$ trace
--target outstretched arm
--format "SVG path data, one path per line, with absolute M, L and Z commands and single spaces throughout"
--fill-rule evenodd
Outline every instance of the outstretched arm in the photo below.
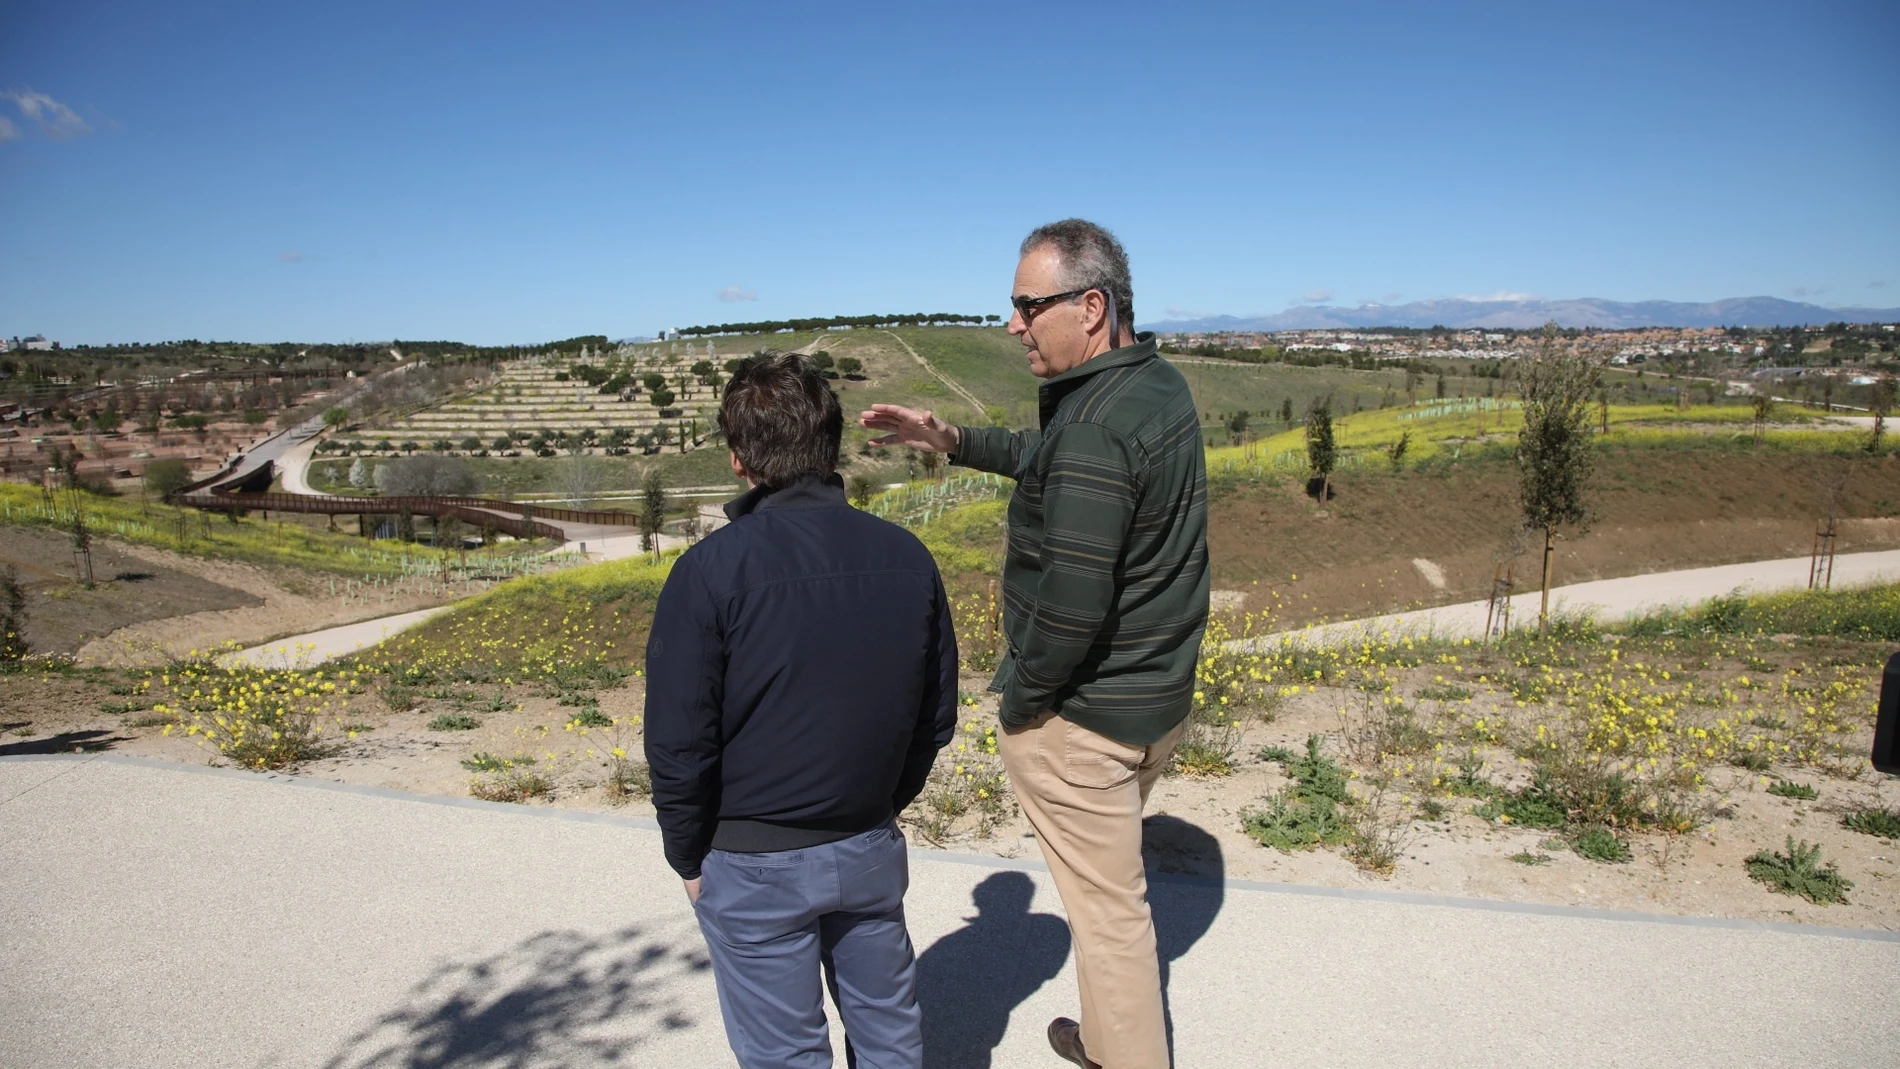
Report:
M 863 428 L 885 432 L 882 437 L 871 439 L 870 444 L 877 446 L 904 444 L 929 452 L 952 453 L 956 451 L 960 436 L 957 428 L 936 417 L 931 410 L 917 410 L 895 405 L 875 404 L 868 410 L 861 412 L 860 423 Z

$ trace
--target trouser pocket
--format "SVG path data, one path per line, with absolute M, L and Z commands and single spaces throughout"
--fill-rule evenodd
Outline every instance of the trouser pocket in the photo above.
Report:
M 1063 781 L 1075 787 L 1102 789 L 1117 787 L 1135 780 L 1147 749 L 1117 741 L 1058 717 L 1050 726 L 1060 732 L 1060 739 L 1051 738 L 1045 741 L 1059 744 L 1059 754 L 1051 754 L 1051 763 Z

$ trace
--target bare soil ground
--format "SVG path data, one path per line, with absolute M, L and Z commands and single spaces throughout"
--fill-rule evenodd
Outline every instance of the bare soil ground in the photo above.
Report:
M 1273 611 L 1286 626 L 1487 598 L 1499 562 L 1515 562 L 1518 589 L 1536 589 L 1540 546 L 1531 545 L 1518 519 L 1516 472 L 1505 462 L 1480 462 L 1400 475 L 1354 472 L 1335 477 L 1335 496 L 1323 507 L 1305 492 L 1303 477 L 1249 484 L 1216 484 L 1210 499 L 1209 541 L 1217 588 L 1245 592 L 1244 608 Z M 1753 454 L 1739 450 L 1606 450 L 1599 459 L 1598 521 L 1589 531 L 1560 540 L 1554 559 L 1554 582 L 1559 585 L 1662 571 L 1806 555 L 1813 549 L 1816 519 L 1826 513 L 1827 486 L 1846 476 L 1839 502 L 1841 553 L 1900 547 L 1900 460 Z
M 77 566 L 70 538 L 57 532 L 20 526 L 0 526 L 0 567 L 14 566 L 27 590 L 27 640 L 36 652 L 73 654 L 92 641 L 128 626 L 185 614 L 238 610 L 265 605 L 265 599 L 239 587 L 208 578 L 198 571 L 151 559 L 143 550 L 96 538 L 91 550 L 94 586 L 88 590 L 77 581 Z
M 1551 831 L 1516 827 L 1477 816 L 1475 799 L 1440 795 L 1441 815 L 1414 814 L 1398 823 L 1399 856 L 1388 877 L 1360 870 L 1336 848 L 1284 853 L 1260 846 L 1244 835 L 1241 813 L 1289 781 L 1281 766 L 1256 756 L 1265 745 L 1299 749 L 1308 735 L 1319 732 L 1338 753 L 1341 709 L 1354 701 L 1354 692 L 1325 686 L 1285 700 L 1267 720 L 1248 716 L 1234 748 L 1234 772 L 1222 778 L 1164 777 L 1150 800 L 1146 850 L 1152 870 L 1328 886 L 1392 889 L 1445 895 L 1900 930 L 1900 844 L 1842 828 L 1841 816 L 1858 805 L 1900 806 L 1900 786 L 1868 772 L 1848 777 L 1779 764 L 1766 773 L 1722 766 L 1708 770 L 1712 819 L 1688 835 L 1632 835 L 1632 860 L 1619 864 L 1591 861 L 1564 847 Z M 580 709 L 542 686 L 454 686 L 416 691 L 387 702 L 388 689 L 359 692 L 345 711 L 330 754 L 297 767 L 296 775 L 447 796 L 466 796 L 480 777 L 463 764 L 482 755 L 514 760 L 547 779 L 550 790 L 525 803 L 651 816 L 646 798 L 617 799 L 607 791 L 611 748 L 621 746 L 638 760 L 642 682 L 634 677 L 623 687 L 592 692 L 599 715 L 619 724 L 582 731 L 569 725 Z M 163 728 L 164 718 L 148 712 L 155 692 L 137 694 L 136 673 L 93 669 L 8 677 L 0 708 L 0 754 L 104 750 L 190 762 L 217 761 L 215 753 Z M 1821 844 L 1826 858 L 1855 882 L 1846 904 L 1823 906 L 1769 891 L 1746 876 L 1743 861 L 1759 849 L 1780 849 L 1788 836 Z M 1037 844 L 1006 791 L 988 814 L 972 809 L 948 828 L 928 826 L 916 805 L 905 814 L 915 845 L 1010 858 L 1038 858 Z M 996 722 L 982 676 L 966 675 L 962 686 L 976 701 L 964 709 L 966 752 L 944 751 L 932 782 L 941 786 L 963 764 L 993 774 L 1000 764 L 976 752 L 975 740 Z M 1529 765 L 1494 746 L 1482 754 L 1501 786 L 1521 786 Z M 1808 802 L 1768 794 L 1771 777 L 1811 784 L 1819 796 Z M 1416 697 L 1435 669 L 1402 670 L 1401 687 L 1424 711 L 1434 704 Z M 430 730 L 431 721 L 445 714 L 471 716 L 479 725 L 469 730 Z M 1790 647 L 1792 660 L 1815 656 L 1808 647 Z
M 92 548 L 95 586 L 88 591 L 76 581 L 70 539 L 56 532 L 8 524 L 0 527 L 0 565 L 14 564 L 28 590 L 28 640 L 35 653 L 71 654 L 83 665 L 155 664 L 193 649 L 208 650 L 229 644 L 250 645 L 336 625 L 437 605 L 446 599 L 415 584 L 394 584 L 368 598 L 342 599 L 331 594 L 324 580 L 293 569 L 201 558 L 95 537 Z

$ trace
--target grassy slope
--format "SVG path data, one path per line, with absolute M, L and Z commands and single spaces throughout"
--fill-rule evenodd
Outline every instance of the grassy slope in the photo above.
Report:
M 671 557 L 656 563 L 646 558 L 631 558 L 516 580 L 464 601 L 422 625 L 386 641 L 358 658 L 366 664 L 403 664 L 422 673 L 439 671 L 486 678 L 497 675 L 520 677 L 555 675 L 563 664 L 598 662 L 622 666 L 642 661 L 652 610 L 671 566 Z
M 1384 464 L 1384 451 L 1404 434 L 1410 434 L 1406 458 L 1413 463 L 1448 453 L 1466 454 L 1489 447 L 1509 452 L 1523 417 L 1516 407 L 1478 411 L 1473 404 L 1448 401 L 1344 415 L 1335 419 L 1335 441 L 1344 455 L 1341 467 L 1351 467 L 1355 459 Z M 1671 405 L 1610 405 L 1611 434 L 1600 440 L 1608 448 L 1700 447 L 1713 444 L 1753 448 L 1750 410 L 1736 406 L 1694 406 L 1680 410 Z M 1267 436 L 1249 447 L 1219 447 L 1208 452 L 1210 473 L 1245 470 L 1256 464 L 1305 466 L 1304 428 L 1297 425 Z M 1779 426 L 1766 432 L 1768 449 L 1786 452 L 1822 452 L 1854 449 L 1865 443 L 1865 435 L 1845 428 L 1819 425 L 1810 428 Z M 1810 422 L 1812 417 L 1788 412 L 1778 417 L 1779 421 Z
M 250 515 L 234 525 L 222 516 L 211 516 L 208 526 L 199 510 L 144 504 L 136 499 L 78 495 L 93 534 L 196 556 L 280 565 L 351 577 L 396 575 L 416 566 L 430 567 L 459 559 L 456 554 L 423 546 L 369 541 L 340 532 L 334 533 L 301 524 L 269 521 Z M 48 512 L 36 487 L 0 481 L 0 522 L 59 528 L 69 527 L 73 496 L 62 492 L 56 497 L 54 511 Z M 181 539 L 178 518 L 185 520 Z

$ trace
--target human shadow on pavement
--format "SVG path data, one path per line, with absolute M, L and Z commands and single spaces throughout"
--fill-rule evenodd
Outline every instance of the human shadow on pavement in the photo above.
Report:
M 1026 873 L 1005 870 L 985 879 L 972 892 L 977 912 L 963 927 L 937 940 L 918 959 L 918 997 L 923 1013 L 924 1064 L 932 1069 L 989 1069 L 993 1051 L 1003 1037 L 1014 1009 L 1060 972 L 1070 953 L 1070 934 L 1065 920 L 1054 914 L 1029 912 L 1037 887 Z
M 1149 875 L 1148 897 L 1156 931 L 1167 1033 L 1171 1052 L 1175 1030 L 1170 993 L 1171 966 L 1208 932 L 1224 903 L 1224 853 L 1217 839 L 1204 829 L 1171 815 L 1159 815 L 1143 819 L 1143 856 Z
M 357 1033 L 325 1065 L 327 1069 L 449 1069 L 453 1067 L 508 1069 L 548 1066 L 579 1067 L 637 1064 L 640 1050 L 654 1034 L 693 1027 L 697 1021 L 685 1011 L 678 980 L 710 968 L 703 951 L 681 952 L 662 934 L 635 926 L 602 936 L 569 931 L 545 931 L 488 958 L 441 967 L 413 987 L 403 1003 Z
M 111 749 L 117 743 L 131 741 L 129 736 L 114 735 L 111 730 L 89 730 L 65 732 L 45 738 L 15 743 L 0 744 L 0 757 L 13 756 L 67 754 L 78 752 L 97 752 Z

